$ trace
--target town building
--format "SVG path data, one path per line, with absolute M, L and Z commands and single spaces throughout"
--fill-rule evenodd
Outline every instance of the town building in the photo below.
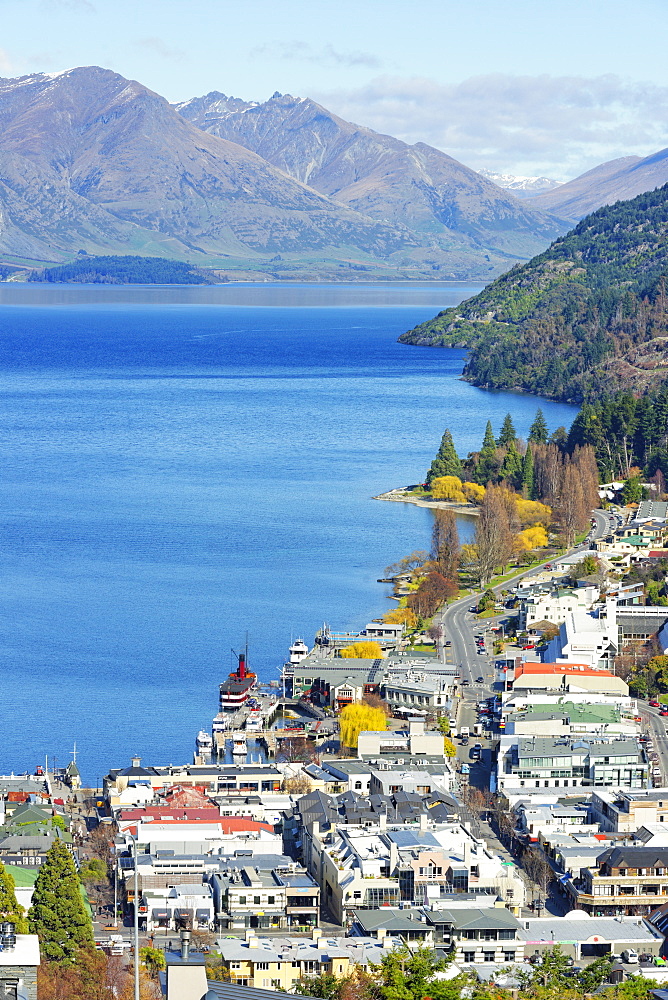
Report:
M 668 847 L 617 846 L 606 849 L 597 859 L 596 865 L 583 870 L 579 878 L 567 881 L 566 885 L 574 906 L 596 916 L 646 915 L 668 902 Z
M 442 908 L 424 909 L 424 916 L 428 924 L 434 929 L 435 941 L 454 951 L 455 961 L 460 964 L 495 963 L 501 964 L 520 963 L 524 961 L 524 943 L 521 931 L 521 924 L 516 916 L 503 906 L 491 906 L 483 908 L 448 908 L 445 903 Z
M 521 919 L 521 934 L 524 939 L 525 955 L 530 958 L 537 954 L 541 955 L 558 945 L 564 955 L 578 963 L 586 959 L 593 959 L 607 955 L 620 956 L 624 950 L 632 949 L 637 952 L 658 956 L 661 952 L 664 937 L 648 921 L 640 916 L 613 916 L 590 915 L 580 909 L 574 909 L 562 917 L 548 916 Z
M 5 1000 L 37 1000 L 37 973 L 40 962 L 39 942 L 37 935 L 27 934 L 14 934 L 14 924 L 3 924 L 0 928 L 0 996 Z
M 291 871 L 274 869 L 268 870 L 253 866 L 251 858 L 238 858 L 239 865 L 228 868 L 225 872 L 214 873 L 210 878 L 216 908 L 216 922 L 218 929 L 290 929 L 301 932 L 319 926 L 320 888 L 305 870 Z
M 610 831 L 616 833 L 633 833 L 643 827 L 650 825 L 666 823 L 668 829 L 668 788 L 658 788 L 639 790 L 612 788 L 610 789 L 593 789 L 589 804 L 590 813 L 594 822 L 598 823 L 602 831 Z
M 613 738 L 607 739 L 603 736 L 580 738 L 566 736 L 562 738 L 533 736 L 516 738 L 503 736 L 500 743 L 496 775 L 496 788 L 508 798 L 531 794 L 534 790 L 553 789 L 579 789 L 599 786 L 636 789 L 646 789 L 649 779 L 649 764 L 635 739 Z
M 380 964 L 384 955 L 388 954 L 395 945 L 390 938 L 381 941 L 369 937 L 331 938 L 324 937 L 318 928 L 313 928 L 311 939 L 283 937 L 264 938 L 256 936 L 253 931 L 247 931 L 245 940 L 221 938 L 215 943 L 221 964 L 228 974 L 230 983 L 237 986 L 271 989 L 287 992 L 292 990 L 295 984 L 315 976 L 326 974 L 343 979 L 357 967 L 367 969 Z

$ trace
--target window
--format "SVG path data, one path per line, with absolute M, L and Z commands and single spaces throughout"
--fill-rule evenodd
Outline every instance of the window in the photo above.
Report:
M 239 962 L 231 962 L 230 965 L 230 969 L 234 970 L 236 969 L 237 970 L 241 968 L 241 963 Z
M 360 781 L 356 781 L 355 784 L 355 790 L 361 790 L 362 788 L 362 782 Z
M 362 895 L 361 891 L 358 890 L 353 892 L 353 898 L 358 900 L 361 899 Z
M 504 951 L 503 956 L 504 962 L 515 962 L 515 951 Z
M 494 962 L 495 958 L 495 951 L 483 951 L 483 962 Z
M 257 962 L 255 968 L 256 966 L 256 970 L 268 971 L 269 967 L 269 963 L 267 962 Z
M 274 905 L 275 903 L 275 897 L 273 896 L 268 896 L 268 900 L 267 901 L 269 905 Z
M 239 905 L 246 905 L 247 900 L 246 896 L 240 896 L 239 899 Z
M 259 896 L 254 896 L 254 905 L 260 905 L 261 903 L 261 897 Z
M 515 940 L 515 929 L 500 929 L 498 935 L 500 940 Z
M 475 960 L 475 951 L 463 951 L 463 961 L 466 963 L 473 963 Z

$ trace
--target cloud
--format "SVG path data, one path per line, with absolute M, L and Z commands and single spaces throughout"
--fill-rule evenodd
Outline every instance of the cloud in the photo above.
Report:
M 175 61 L 180 61 L 186 56 L 183 50 L 171 48 L 161 39 L 157 37 L 147 37 L 138 40 L 135 44 L 155 53 L 166 60 Z
M 5 73 L 10 74 L 14 71 L 12 62 L 8 54 L 5 49 L 0 49 L 0 75 Z
M 330 44 L 320 48 L 316 48 L 305 42 L 297 41 L 286 43 L 267 44 L 254 48 L 250 53 L 251 58 L 260 58 L 289 61 L 299 61 L 331 66 L 360 67 L 372 69 L 381 69 L 384 63 L 373 54 L 358 51 L 344 52 L 337 50 Z
M 519 174 L 542 174 L 560 179 L 570 178 L 605 160 L 631 154 L 645 155 L 668 145 L 668 87 L 626 80 L 614 74 L 593 78 L 492 74 L 470 78 L 454 85 L 442 85 L 429 78 L 382 76 L 357 89 L 308 94 L 341 116 L 412 143 L 424 141 L 447 152 L 471 166 Z

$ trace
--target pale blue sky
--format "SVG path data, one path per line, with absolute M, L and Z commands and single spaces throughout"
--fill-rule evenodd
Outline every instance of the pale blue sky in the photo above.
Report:
M 96 63 L 138 80 L 175 102 L 216 90 L 248 99 L 264 100 L 276 90 L 317 99 L 343 116 L 413 142 L 422 140 L 442 148 L 472 166 L 566 178 L 614 156 L 649 153 L 668 145 L 668 60 L 665 55 L 668 20 L 668 0 L 520 0 L 504 5 L 494 0 L 421 0 L 410 5 L 392 0 L 133 0 L 0 0 L 0 74 L 11 76 Z

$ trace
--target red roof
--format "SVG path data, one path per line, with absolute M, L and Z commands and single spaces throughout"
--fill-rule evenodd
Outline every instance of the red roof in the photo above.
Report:
M 135 827 L 138 822 L 152 821 L 157 824 L 170 825 L 186 824 L 193 825 L 216 825 L 220 827 L 221 833 L 228 834 L 236 832 L 254 832 L 262 830 L 273 833 L 274 829 L 272 825 L 254 820 L 248 816 L 225 817 L 220 816 L 218 809 L 172 809 L 154 806 L 141 809 L 121 810 L 118 819 L 119 826 L 124 826 L 131 822 Z
M 526 662 L 515 669 L 516 679 L 523 674 L 558 674 L 591 675 L 607 677 L 614 676 L 611 671 L 593 668 L 586 664 L 572 663 L 548 663 Z

